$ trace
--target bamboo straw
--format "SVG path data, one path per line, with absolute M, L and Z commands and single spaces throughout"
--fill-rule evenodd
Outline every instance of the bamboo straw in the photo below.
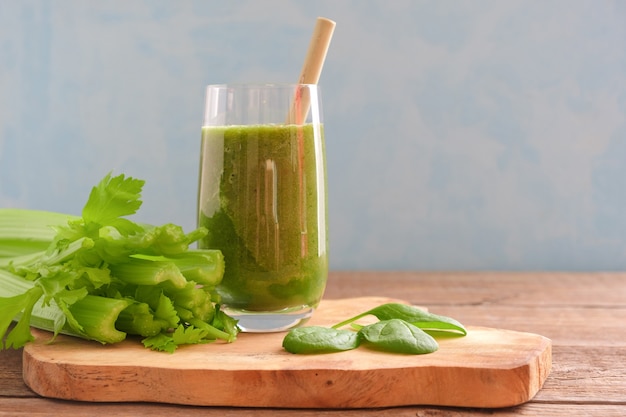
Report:
M 318 16 L 314 29 L 302 69 L 298 81 L 299 84 L 317 84 L 319 80 L 328 49 L 330 44 L 336 23 L 329 19 Z M 301 124 L 305 122 L 310 108 L 310 98 L 308 92 L 298 89 L 288 117 L 288 123 L 292 123 Z

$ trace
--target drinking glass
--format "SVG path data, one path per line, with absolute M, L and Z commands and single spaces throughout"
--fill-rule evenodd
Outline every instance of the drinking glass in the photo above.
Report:
M 238 320 L 241 331 L 252 332 L 284 331 L 302 324 L 310 318 L 323 295 L 328 277 L 326 163 L 320 91 L 316 84 L 242 84 L 238 85 L 207 85 L 202 136 L 198 199 L 198 225 L 208 228 L 208 235 L 198 243 L 200 248 L 222 250 L 225 262 L 225 274 L 217 289 L 223 311 Z

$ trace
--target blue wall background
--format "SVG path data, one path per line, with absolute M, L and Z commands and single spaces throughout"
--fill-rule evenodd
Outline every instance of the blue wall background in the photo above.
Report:
M 320 83 L 323 92 L 328 158 L 331 264 L 332 269 L 506 270 L 618 270 L 626 268 L 626 1 L 545 0 L 407 1 L 328 0 L 314 1 L 60 1 L 0 1 L 0 206 L 40 209 L 79 214 L 91 188 L 109 171 L 145 179 L 144 204 L 135 219 L 158 224 L 172 222 L 195 228 L 198 157 L 204 86 L 210 83 L 257 81 L 296 82 L 316 16 L 326 16 L 338 23 Z

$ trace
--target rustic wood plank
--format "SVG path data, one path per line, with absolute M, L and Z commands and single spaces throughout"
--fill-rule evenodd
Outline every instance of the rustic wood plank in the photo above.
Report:
M 24 384 L 22 376 L 22 353 L 23 349 L 14 350 L 13 348 L 9 350 L 0 350 L 0 397 L 27 397 L 36 395 Z
M 494 304 L 483 304 L 474 306 L 460 305 L 433 305 L 421 303 L 433 313 L 448 315 L 455 318 L 466 325 L 477 325 L 536 333 L 540 334 L 551 339 L 555 345 L 578 346 L 607 346 L 622 347 L 626 346 L 626 308 L 591 308 L 560 306 L 556 307 L 513 306 Z
M 514 330 L 539 333 L 552 339 L 555 344 L 626 346 L 626 326 L 622 325 L 626 318 L 626 273 L 505 273 L 492 272 L 458 273 L 396 272 L 377 272 L 336 272 L 332 274 L 326 297 L 333 299 L 348 293 L 364 296 L 376 293 L 390 297 L 402 296 L 413 304 L 422 305 L 434 312 L 452 316 L 469 325 L 483 325 L 491 327 L 504 327 Z
M 553 371 L 536 397 L 535 401 L 546 402 L 596 403 L 622 405 L 626 406 L 626 346 L 618 347 L 589 347 L 581 348 L 577 346 L 555 346 L 553 350 Z
M 330 274 L 326 297 L 336 298 L 379 295 L 406 299 L 417 304 L 427 303 L 431 305 L 466 305 L 493 304 L 547 306 L 571 306 L 626 307 L 626 273 L 585 273 L 551 272 L 530 273 L 526 272 L 425 272 L 403 271 L 334 271 Z
M 475 416 L 517 417 L 522 416 L 562 417 L 585 416 L 622 417 L 626 414 L 626 405 L 592 404 L 579 403 L 575 404 L 529 403 L 517 407 L 500 409 L 480 409 L 429 407 L 404 407 L 365 409 L 331 410 L 305 410 L 258 408 L 225 408 L 161 405 L 138 403 L 125 403 L 121 404 L 101 403 L 95 404 L 37 398 L 28 399 L 0 398 L 0 417 L 45 416 L 58 416 L 71 417 L 100 415 L 110 417 L 135 416 L 168 417 L 283 417 L 291 416 L 316 417 L 323 415 L 335 417 L 452 417 Z
M 608 403 L 626 403 L 626 363 L 623 359 L 626 355 L 626 348 L 622 347 L 600 346 L 565 346 L 553 345 L 553 368 L 543 387 L 536 396 L 535 400 L 557 401 L 563 398 L 573 402 L 590 401 L 595 401 L 599 398 Z M 21 357 L 21 350 L 17 351 L 0 351 L 0 397 L 33 397 L 37 396 L 24 383 L 22 378 Z
M 626 307 L 626 273 L 603 272 L 585 273 L 553 272 L 530 273 L 526 272 L 460 272 L 332 271 L 325 299 L 376 295 L 405 299 L 439 313 L 453 316 L 470 325 L 476 324 L 539 333 L 553 340 L 553 369 L 542 389 L 531 402 L 511 409 L 473 410 L 454 408 L 416 407 L 364 410 L 298 410 L 302 416 L 324 415 L 343 416 L 460 416 L 464 415 L 531 416 L 568 416 L 583 415 L 626 416 L 626 383 L 624 311 Z M 0 351 L 0 416 L 95 415 L 119 416 L 124 415 L 176 416 L 282 416 L 293 415 L 293 409 L 241 409 L 140 404 L 96 404 L 38 398 L 23 382 L 21 374 L 21 350 Z
M 50 334 L 41 334 L 37 341 L 24 348 L 24 376 L 27 383 L 34 391 L 48 397 L 92 401 L 142 401 L 200 405 L 323 408 L 362 408 L 422 404 L 479 407 L 500 407 L 521 404 L 531 399 L 541 387 L 551 368 L 551 341 L 536 334 L 471 326 L 466 337 L 441 338 L 439 350 L 429 355 L 406 355 L 386 353 L 362 347 L 348 352 L 320 355 L 293 355 L 282 350 L 283 333 L 241 334 L 236 343 L 188 346 L 172 355 L 149 351 L 136 341 L 123 342 L 113 346 L 104 346 L 60 335 L 53 345 L 45 343 Z M 376 297 L 324 300 L 310 324 L 327 326 L 388 302 L 402 302 L 398 300 Z

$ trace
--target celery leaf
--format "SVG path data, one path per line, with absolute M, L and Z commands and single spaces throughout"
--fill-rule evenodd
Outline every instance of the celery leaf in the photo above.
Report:
M 21 294 L 12 297 L 4 298 L 0 298 L 0 347 L 5 348 L 12 347 L 16 349 L 21 347 L 33 339 L 30 329 L 29 323 L 33 307 L 43 293 L 40 287 L 34 287 Z M 6 341 L 6 345 L 2 340 L 12 320 L 16 318 L 21 313 L 18 323 L 7 336 Z
M 93 188 L 85 205 L 82 211 L 82 216 L 86 225 L 93 223 L 101 226 L 108 225 L 113 225 L 123 234 L 127 235 L 141 230 L 141 226 L 121 217 L 135 214 L 142 204 L 141 197 L 141 192 L 145 181 L 121 175 L 114 177 L 109 173 L 102 179 L 98 185 Z
M 206 338 L 207 334 L 205 330 L 196 328 L 192 326 L 186 327 L 180 324 L 173 333 L 163 333 L 143 339 L 142 342 L 144 346 L 153 350 L 174 353 L 178 346 L 192 344 L 202 344 L 212 342 L 212 340 Z

